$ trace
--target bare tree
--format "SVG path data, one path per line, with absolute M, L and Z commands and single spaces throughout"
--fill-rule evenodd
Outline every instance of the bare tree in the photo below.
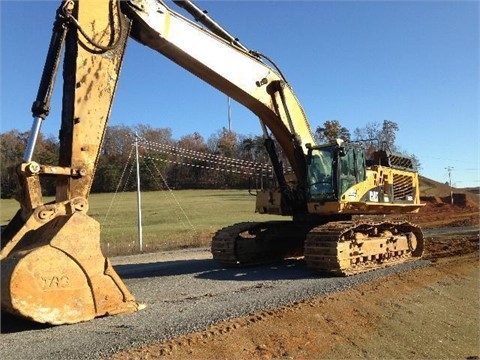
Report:
M 207 146 L 201 134 L 197 132 L 193 132 L 195 133 L 187 135 L 181 137 L 177 144 L 178 147 L 195 151 L 203 152 L 207 152 Z
M 216 133 L 210 136 L 208 140 L 208 147 L 211 152 L 222 156 L 231 157 L 235 157 L 237 149 L 238 143 L 238 135 L 234 132 L 227 129 L 224 127 Z
M 371 150 L 381 148 L 385 148 L 392 151 L 396 151 L 396 135 L 399 130 L 399 126 L 396 122 L 388 120 L 384 120 L 382 124 L 378 122 L 371 122 L 362 128 L 356 128 L 354 131 L 354 140 L 359 141 L 365 141 L 366 148 Z
M 255 135 L 257 136 L 249 136 L 245 137 L 240 135 L 239 148 L 239 157 L 243 159 L 263 163 L 267 163 L 269 159 L 267 152 L 265 148 L 263 136 Z
M 388 120 L 384 120 L 380 131 L 378 134 L 378 138 L 379 142 L 382 146 L 386 146 L 386 148 L 392 151 L 396 151 L 396 147 L 395 143 L 396 139 L 396 135 L 399 130 L 399 126 L 396 122 Z
M 317 136 L 319 143 L 323 143 L 328 142 L 332 140 L 339 139 L 346 141 L 350 141 L 350 133 L 347 128 L 342 126 L 338 120 L 327 120 L 322 126 L 318 126 L 315 132 L 316 137 Z
M 142 138 L 148 141 L 159 143 L 166 145 L 173 145 L 172 134 L 172 130 L 169 128 L 153 128 L 149 125 L 143 124 L 139 124 L 134 127 L 134 131 Z
M 132 129 L 126 126 L 122 125 L 118 125 L 116 126 L 109 126 L 107 129 L 102 148 L 102 155 L 110 157 L 120 157 L 122 158 L 127 156 L 131 148 L 133 140 L 133 134 Z

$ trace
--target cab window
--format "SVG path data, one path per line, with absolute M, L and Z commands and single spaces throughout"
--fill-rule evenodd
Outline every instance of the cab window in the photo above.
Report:
M 333 161 L 333 147 L 324 147 L 326 148 L 316 149 L 312 150 L 312 151 L 308 167 L 308 188 L 310 197 L 316 199 L 333 199 L 335 196 L 334 192 Z

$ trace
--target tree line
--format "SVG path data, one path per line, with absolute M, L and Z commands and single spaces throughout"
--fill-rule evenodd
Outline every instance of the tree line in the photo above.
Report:
M 267 165 L 270 160 L 264 146 L 263 137 L 258 135 L 242 135 L 224 128 L 211 135 L 206 139 L 198 132 L 186 135 L 177 140 L 172 138 L 172 131 L 168 128 L 156 128 L 144 124 L 133 126 L 116 125 L 108 127 L 106 133 L 92 187 L 92 192 L 130 191 L 136 189 L 136 182 L 132 175 L 133 160 L 135 155 L 133 146 L 135 138 L 140 139 L 138 148 L 142 190 L 157 190 L 165 187 L 179 189 L 208 188 L 246 188 L 252 185 L 252 169 L 256 166 L 256 181 L 259 175 L 267 179 L 271 174 L 266 166 L 259 168 L 260 164 Z M 392 151 L 399 152 L 395 144 L 396 137 L 399 127 L 395 122 L 386 120 L 382 123 L 371 123 L 362 128 L 356 128 L 352 134 L 336 120 L 330 120 L 315 129 L 315 136 L 320 144 L 338 138 L 348 141 L 356 141 L 363 140 L 367 153 L 381 145 Z M 28 138 L 29 133 L 11 130 L 0 134 L 0 144 L 1 198 L 9 198 L 15 196 L 15 166 L 21 163 Z M 43 164 L 57 164 L 59 147 L 58 139 L 40 134 L 35 150 L 34 161 Z M 55 180 L 47 177 L 41 181 L 44 195 L 55 195 Z M 281 149 L 277 147 L 281 158 Z M 414 156 L 414 161 L 419 165 L 418 161 Z

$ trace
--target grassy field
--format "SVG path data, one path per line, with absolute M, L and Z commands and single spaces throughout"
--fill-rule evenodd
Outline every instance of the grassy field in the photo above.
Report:
M 255 198 L 245 190 L 177 190 L 173 191 L 158 191 L 142 193 L 143 252 L 147 252 L 197 246 L 209 246 L 212 236 L 219 228 L 243 221 L 263 221 L 286 218 L 258 214 L 254 212 Z M 139 252 L 137 221 L 137 195 L 133 191 L 115 194 L 92 194 L 89 203 L 90 208 L 88 214 L 101 223 L 101 245 L 105 254 L 109 256 Z M 13 217 L 19 206 L 16 201 L 3 198 L 0 202 L 0 221 L 3 226 Z

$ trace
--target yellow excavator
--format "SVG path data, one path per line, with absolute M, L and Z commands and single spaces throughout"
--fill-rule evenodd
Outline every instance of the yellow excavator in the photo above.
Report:
M 393 222 L 372 215 L 415 213 L 420 207 L 418 174 L 409 158 L 383 150 L 376 151 L 368 160 L 363 149 L 354 143 L 338 141 L 321 145 L 316 143 L 305 114 L 292 89 L 277 66 L 265 55 L 248 49 L 191 1 L 172 1 L 194 17 L 195 22 L 173 11 L 163 1 L 141 0 L 63 0 L 57 10 L 50 43 L 36 99 L 32 105 L 33 123 L 22 163 L 17 166 L 19 211 L 2 231 L 1 246 L 1 306 L 3 311 L 40 323 L 64 324 L 90 320 L 96 317 L 137 311 L 140 307 L 100 249 L 100 224 L 87 215 L 89 194 L 98 160 L 127 42 L 130 37 L 156 51 L 251 110 L 259 118 L 266 146 L 274 171 L 277 185 L 271 189 L 257 189 L 256 212 L 289 216 L 289 220 L 236 224 L 218 231 L 212 241 L 212 257 L 222 264 L 235 266 L 256 264 L 282 258 L 296 252 L 302 253 L 309 268 L 337 275 L 351 275 L 422 257 L 423 237 L 421 229 L 408 222 Z M 51 96 L 63 53 L 63 93 L 58 164 L 39 164 L 33 159 L 36 140 L 42 123 L 49 114 Z M 40 179 L 45 176 L 56 177 L 56 195 L 53 201 L 44 203 Z M 289 163 L 283 166 L 279 149 Z

